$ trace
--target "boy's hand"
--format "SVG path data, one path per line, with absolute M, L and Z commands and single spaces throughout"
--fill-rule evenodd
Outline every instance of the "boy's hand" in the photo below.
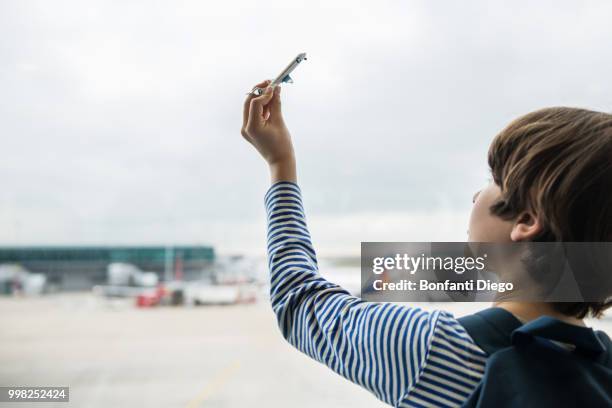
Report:
M 295 158 L 290 135 L 282 117 L 279 85 L 273 88 L 268 87 L 269 80 L 256 85 L 261 88 L 266 87 L 265 92 L 260 96 L 249 95 L 244 103 L 243 122 L 241 133 L 246 140 L 252 144 L 269 164 L 273 182 L 280 181 L 296 181 Z

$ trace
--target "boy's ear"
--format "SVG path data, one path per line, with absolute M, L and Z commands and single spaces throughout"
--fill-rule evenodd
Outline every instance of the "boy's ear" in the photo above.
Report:
M 536 214 L 527 211 L 520 214 L 519 215 L 516 220 L 511 231 L 510 236 L 511 240 L 515 242 L 522 241 L 531 241 L 540 234 L 542 230 L 542 226 Z

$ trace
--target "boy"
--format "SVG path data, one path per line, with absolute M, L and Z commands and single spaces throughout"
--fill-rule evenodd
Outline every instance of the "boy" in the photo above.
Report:
M 395 304 L 365 302 L 321 277 L 307 227 L 296 175 L 296 162 L 290 136 L 281 114 L 280 87 L 268 88 L 269 80 L 256 86 L 267 87 L 263 96 L 248 96 L 244 106 L 242 134 L 261 154 L 270 166 L 272 186 L 264 197 L 268 219 L 268 250 L 271 275 L 271 301 L 283 336 L 297 348 L 351 381 L 366 388 L 383 401 L 394 406 L 460 406 L 469 398 L 483 378 L 488 356 L 468 333 L 462 324 L 449 313 L 442 311 L 428 312 Z M 489 159 L 493 181 L 473 197 L 474 204 L 469 223 L 469 240 L 477 242 L 560 241 L 612 241 L 612 115 L 572 108 L 550 108 L 531 113 L 514 121 L 495 138 L 490 148 Z M 523 324 L 545 315 L 580 328 L 586 316 L 598 317 L 612 304 L 609 293 L 605 301 L 585 303 L 525 303 L 509 301 L 494 303 Z

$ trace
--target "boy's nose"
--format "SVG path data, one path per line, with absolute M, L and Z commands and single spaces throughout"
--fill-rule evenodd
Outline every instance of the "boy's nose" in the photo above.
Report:
M 474 204 L 479 195 L 481 191 L 482 190 L 478 190 L 473 196 L 472 201 Z

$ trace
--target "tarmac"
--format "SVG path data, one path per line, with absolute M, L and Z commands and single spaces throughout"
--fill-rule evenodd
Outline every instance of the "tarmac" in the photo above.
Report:
M 0 407 L 145 407 L 179 407 L 183 408 L 255 406 L 276 407 L 381 407 L 385 405 L 368 392 L 354 385 L 291 347 L 281 336 L 270 306 L 265 302 L 249 305 L 222 306 L 137 308 L 128 300 L 109 301 L 89 293 L 51 295 L 35 298 L 0 298 L 0 386 L 70 386 L 70 403 L 0 403 Z M 460 316 L 485 306 L 477 304 L 427 304 L 426 308 L 445 307 Z M 594 326 L 612 333 L 612 319 L 597 321 Z

